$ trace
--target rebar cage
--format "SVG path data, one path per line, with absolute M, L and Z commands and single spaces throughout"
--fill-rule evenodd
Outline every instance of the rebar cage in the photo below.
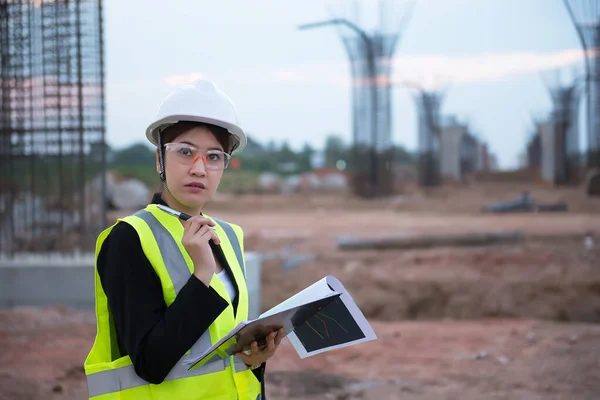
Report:
M 0 255 L 9 257 L 19 253 L 67 253 L 93 251 L 95 237 L 106 223 L 105 200 L 105 173 L 106 163 L 102 0 L 0 0 Z
M 587 160 L 588 167 L 600 167 L 600 47 L 600 2 L 597 0 L 563 0 L 578 34 L 582 46 L 585 53 L 586 89 L 588 141 Z

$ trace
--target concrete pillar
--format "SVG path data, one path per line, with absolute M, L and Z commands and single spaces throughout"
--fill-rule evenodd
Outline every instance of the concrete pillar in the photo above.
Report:
M 540 138 L 541 158 L 541 173 L 543 180 L 552 184 L 556 183 L 556 144 L 555 127 L 552 122 L 538 124 Z
M 262 256 L 258 253 L 251 252 L 245 253 L 246 269 L 246 278 L 249 300 L 249 310 L 248 314 L 249 319 L 257 318 L 261 312 L 261 274 Z
M 461 145 L 463 136 L 466 132 L 466 127 L 456 124 L 442 127 L 440 142 L 440 146 L 441 150 L 440 155 L 440 163 L 441 175 L 445 178 L 449 178 L 453 180 L 459 181 L 462 179 L 461 166 Z

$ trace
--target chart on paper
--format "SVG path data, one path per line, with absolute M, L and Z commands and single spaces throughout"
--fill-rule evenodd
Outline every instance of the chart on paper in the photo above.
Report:
M 295 333 L 299 340 L 305 348 L 307 352 L 310 352 L 346 343 L 365 338 L 365 335 L 351 314 L 342 301 L 338 298 L 318 312 L 295 330 Z

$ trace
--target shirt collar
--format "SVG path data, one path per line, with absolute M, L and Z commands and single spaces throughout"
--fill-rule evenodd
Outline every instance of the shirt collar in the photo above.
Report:
M 159 204 L 167 206 L 166 202 L 162 199 L 162 193 L 160 192 L 156 192 L 158 193 L 154 193 L 153 198 L 152 196 L 151 204 Z

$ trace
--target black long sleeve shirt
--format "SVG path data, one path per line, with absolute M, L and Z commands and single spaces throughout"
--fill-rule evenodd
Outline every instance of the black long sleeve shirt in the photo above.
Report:
M 115 226 L 105 240 L 98 255 L 98 272 L 102 286 L 107 296 L 111 314 L 115 325 L 120 356 L 129 355 L 132 360 L 136 373 L 146 381 L 156 384 L 161 383 L 176 363 L 191 347 L 225 309 L 228 303 L 212 288 L 208 287 L 192 274 L 171 305 L 167 307 L 164 300 L 160 280 L 143 251 L 138 234 L 132 226 L 121 222 Z M 160 198 L 160 194 L 156 194 L 151 202 L 165 204 Z M 227 261 L 222 253 L 216 255 L 224 267 Z M 262 381 L 262 370 L 256 369 L 254 374 Z

